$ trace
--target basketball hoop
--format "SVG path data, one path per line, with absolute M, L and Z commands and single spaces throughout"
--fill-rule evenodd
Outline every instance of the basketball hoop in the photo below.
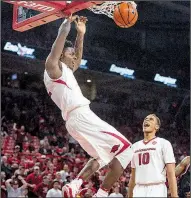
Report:
M 8 3 L 13 4 L 13 29 L 22 32 L 47 23 L 63 18 L 84 9 L 88 9 L 96 14 L 103 14 L 113 19 L 113 13 L 117 5 L 123 2 L 127 2 L 131 3 L 136 9 L 137 4 L 133 1 L 21 1 L 17 1 L 3 0 L 3 1 Z M 28 11 L 32 11 L 32 16 L 28 16 Z M 23 14 L 23 13 L 24 8 L 27 12 Z
M 115 9 L 115 7 L 119 4 L 123 2 L 126 2 L 131 3 L 134 8 L 138 7 L 137 6 L 137 4 L 133 1 L 105 1 L 105 2 L 99 5 L 95 5 L 87 9 L 89 10 L 96 14 L 103 14 L 113 19 L 113 13 Z

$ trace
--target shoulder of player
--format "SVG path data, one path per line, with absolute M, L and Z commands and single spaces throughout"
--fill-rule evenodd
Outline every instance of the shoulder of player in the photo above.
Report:
M 171 145 L 170 141 L 166 140 L 168 139 L 157 137 L 157 140 L 161 142 L 163 144 L 170 144 Z
M 132 148 L 133 148 L 139 145 L 140 144 L 142 144 L 143 140 L 139 140 L 141 141 L 138 141 L 132 144 Z

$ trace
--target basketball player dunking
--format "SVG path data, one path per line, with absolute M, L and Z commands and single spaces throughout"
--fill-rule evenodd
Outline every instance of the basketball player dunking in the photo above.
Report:
M 165 184 L 166 180 L 166 171 L 167 173 L 168 182 L 170 190 L 171 197 L 178 197 L 177 190 L 177 184 L 175 174 L 175 160 L 173 151 L 171 143 L 165 139 L 161 138 L 155 136 L 160 127 L 160 119 L 154 114 L 152 114 L 147 116 L 144 120 L 143 124 L 144 140 L 139 141 L 133 144 L 132 147 L 134 154 L 131 164 L 132 170 L 131 176 L 129 184 L 128 197 L 167 197 L 167 189 Z
M 61 25 L 58 32 L 58 35 L 53 45 L 45 64 L 44 81 L 48 94 L 60 109 L 62 113 L 63 118 L 66 122 L 66 127 L 70 135 L 78 141 L 81 146 L 92 158 L 78 175 L 78 177 L 69 184 L 63 187 L 63 197 L 75 197 L 79 190 L 84 180 L 88 180 L 94 172 L 108 164 L 110 165 L 110 170 L 106 176 L 100 188 L 95 196 L 100 197 L 108 197 L 108 192 L 113 185 L 118 179 L 132 159 L 133 153 L 130 142 L 120 133 L 113 127 L 102 120 L 89 109 L 90 101 L 83 96 L 79 86 L 74 76 L 73 72 L 77 70 L 80 64 L 82 56 L 84 35 L 86 31 L 86 26 L 87 18 L 83 17 L 73 16 L 65 20 Z M 77 33 L 76 41 L 74 47 L 68 42 L 66 40 L 71 28 L 71 22 L 75 22 Z
M 176 168 L 175 171 L 176 177 L 180 178 L 179 179 L 179 197 L 182 198 L 187 197 L 185 198 L 190 197 L 190 156 L 188 156 L 184 158 Z

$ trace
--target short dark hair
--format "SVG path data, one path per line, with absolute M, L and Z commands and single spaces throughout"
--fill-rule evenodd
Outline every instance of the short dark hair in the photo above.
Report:
M 55 183 L 60 183 L 58 180 L 54 179 L 52 183 L 53 186 L 54 184 Z
M 64 45 L 64 49 L 69 47 L 73 47 L 73 43 L 71 41 L 67 40 L 66 40 Z
M 155 117 L 157 121 L 158 126 L 159 124 L 159 129 L 161 125 L 161 122 L 159 118 L 159 116 L 158 118 L 156 114 L 150 114 Z

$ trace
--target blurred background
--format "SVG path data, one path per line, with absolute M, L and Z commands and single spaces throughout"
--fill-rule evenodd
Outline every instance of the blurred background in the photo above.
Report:
M 150 113 L 154 113 L 161 119 L 162 125 L 158 136 L 166 138 L 172 143 L 176 157 L 177 163 L 187 155 L 189 155 L 190 129 L 190 1 L 183 1 L 151 2 L 137 1 L 139 17 L 137 23 L 131 28 L 123 29 L 115 25 L 114 21 L 103 15 L 96 15 L 87 10 L 81 11 L 77 14 L 87 16 L 88 20 L 85 38 L 83 58 L 80 68 L 75 74 L 84 95 L 91 100 L 91 108 L 98 116 L 115 127 L 127 137 L 133 143 L 143 138 L 142 129 L 142 119 Z M 67 133 L 64 122 L 58 109 L 47 95 L 43 82 L 44 62 L 57 35 L 58 29 L 63 20 L 58 20 L 25 32 L 19 32 L 12 30 L 12 5 L 1 2 L 2 9 L 1 40 L 1 56 L 2 60 L 1 69 L 1 114 L 2 156 L 8 157 L 3 170 L 6 174 L 6 179 L 11 178 L 20 167 L 24 167 L 25 171 L 21 176 L 26 177 L 33 172 L 33 168 L 38 162 L 42 172 L 52 174 L 52 178 L 57 178 L 55 173 L 59 172 L 63 181 L 61 185 L 73 179 L 89 157 Z M 129 172 L 129 166 L 114 188 L 118 186 L 124 196 L 128 190 Z M 92 191 L 97 188 L 105 175 L 105 169 L 94 175 L 90 183 L 86 184 Z M 75 41 L 76 32 L 73 26 L 69 36 L 70 41 Z M 37 191 L 29 187 L 29 192 L 34 196 L 40 196 Z M 45 156 L 46 162 L 42 161 L 42 156 Z M 53 162 L 53 158 L 57 158 L 57 162 Z M 50 171 L 52 163 L 54 171 Z M 19 145 L 19 151 L 14 150 Z M 4 190 L 6 195 L 6 187 Z

